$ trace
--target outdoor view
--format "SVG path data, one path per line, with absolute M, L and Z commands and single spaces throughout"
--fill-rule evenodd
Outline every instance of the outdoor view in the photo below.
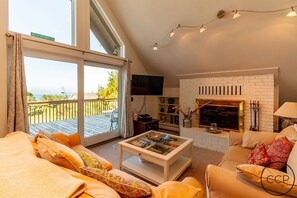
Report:
M 83 99 L 84 131 L 85 137 L 89 137 L 101 133 L 116 130 L 118 126 L 117 110 L 118 86 L 118 70 L 87 65 L 84 66 L 84 88 L 80 90 L 80 94 L 78 94 L 78 65 L 74 63 L 30 57 L 24 57 L 26 81 L 27 81 L 27 92 L 29 121 L 31 134 L 35 134 L 42 130 L 48 132 L 61 131 L 69 134 L 78 132 L 79 103 L 78 105 L 79 96 Z M 55 41 L 70 45 L 76 45 L 74 29 L 74 20 L 73 1 L 69 0 L 47 0 L 43 1 L 29 0 L 25 1 L 19 0 L 9 0 L 9 30 L 29 35 L 35 33 L 49 37 Z M 90 49 L 103 53 L 107 52 L 90 29 Z M 52 10 L 56 10 L 54 16 Z

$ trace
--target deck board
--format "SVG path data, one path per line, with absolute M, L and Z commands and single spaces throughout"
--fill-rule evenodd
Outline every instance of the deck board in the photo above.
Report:
M 30 132 L 32 135 L 36 135 L 40 130 L 51 133 L 52 132 L 58 132 L 56 131 L 62 132 L 69 135 L 70 134 L 77 133 L 78 129 L 78 119 L 65 119 L 67 120 L 62 120 L 58 121 L 43 123 L 34 124 L 30 125 Z M 84 134 L 85 132 L 85 137 L 89 137 L 97 134 L 104 133 L 110 131 L 111 127 L 110 117 L 109 117 L 105 115 L 97 115 L 95 116 L 91 116 L 85 117 L 85 129 Z

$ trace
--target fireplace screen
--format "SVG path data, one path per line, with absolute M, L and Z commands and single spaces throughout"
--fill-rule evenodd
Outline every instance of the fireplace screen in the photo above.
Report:
M 233 107 L 213 106 L 206 106 L 200 109 L 200 125 L 203 125 L 210 126 L 211 123 L 217 123 L 218 128 L 223 128 L 239 130 L 238 109 L 238 107 Z

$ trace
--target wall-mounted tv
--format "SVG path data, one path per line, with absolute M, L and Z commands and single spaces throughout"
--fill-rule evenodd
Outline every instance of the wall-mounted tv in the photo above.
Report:
M 159 76 L 141 75 L 134 75 L 133 73 L 131 83 L 131 95 L 162 95 L 163 93 L 163 86 L 164 78 L 163 76 Z

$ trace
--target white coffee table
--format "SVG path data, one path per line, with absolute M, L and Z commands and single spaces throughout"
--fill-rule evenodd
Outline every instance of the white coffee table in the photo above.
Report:
M 146 139 L 146 135 L 152 132 L 157 132 L 155 131 L 149 131 L 144 133 L 126 140 L 119 142 L 119 163 L 120 169 L 125 169 L 149 181 L 158 185 L 166 181 L 170 181 L 175 180 L 192 164 L 192 154 L 193 140 L 191 139 L 173 135 L 169 135 L 172 140 L 170 144 L 180 144 L 176 147 L 172 147 L 165 144 L 165 147 L 170 149 L 166 154 L 162 154 L 149 150 L 149 148 L 156 143 L 152 142 L 143 148 L 139 146 L 136 146 L 131 143 L 140 140 Z M 124 152 L 132 153 L 132 157 L 130 157 L 126 160 L 122 161 Z M 159 143 L 153 147 L 158 148 Z

